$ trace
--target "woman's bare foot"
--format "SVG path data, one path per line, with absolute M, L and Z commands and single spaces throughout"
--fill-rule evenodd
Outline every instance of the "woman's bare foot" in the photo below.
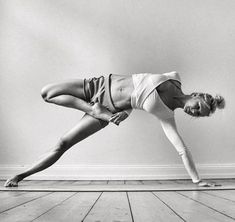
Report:
M 18 186 L 18 182 L 22 180 L 17 174 L 15 177 L 14 175 L 14 177 L 7 180 L 4 185 L 6 187 L 17 187 Z

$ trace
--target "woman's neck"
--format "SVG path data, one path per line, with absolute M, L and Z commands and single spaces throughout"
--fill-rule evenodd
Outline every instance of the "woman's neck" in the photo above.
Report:
M 192 97 L 189 95 L 184 94 L 181 90 L 179 93 L 179 94 L 173 97 L 175 101 L 175 109 L 177 108 L 181 108 L 183 109 L 185 105 L 185 104 L 188 100 L 189 99 Z

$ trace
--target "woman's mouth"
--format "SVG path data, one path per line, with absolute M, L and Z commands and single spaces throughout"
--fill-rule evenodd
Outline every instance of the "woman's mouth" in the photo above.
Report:
M 190 107 L 185 107 L 184 110 L 187 114 L 194 116 L 194 115 L 191 111 Z
M 184 110 L 186 113 L 189 113 L 190 109 L 189 107 L 185 107 Z

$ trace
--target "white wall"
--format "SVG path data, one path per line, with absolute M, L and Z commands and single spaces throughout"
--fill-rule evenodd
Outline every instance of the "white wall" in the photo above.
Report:
M 146 72 L 161 73 L 176 70 L 180 73 L 184 92 L 203 91 L 214 94 L 219 93 L 226 98 L 227 106 L 225 110 L 216 112 L 213 117 L 195 120 L 178 110 L 176 114 L 178 128 L 190 149 L 201 174 L 205 177 L 228 176 L 235 176 L 235 141 L 233 136 L 235 119 L 233 112 L 235 105 L 233 96 L 235 65 L 235 0 L 179 0 L 120 0 L 116 1 L 104 0 L 70 0 L 6 1 L 0 0 L 0 121 L 1 125 L 0 140 L 0 176 L 3 178 L 20 171 L 26 166 L 31 164 L 56 143 L 59 137 L 76 124 L 82 116 L 82 112 L 45 103 L 40 96 L 40 90 L 45 84 L 73 78 L 82 78 L 111 73 L 125 74 Z M 134 111 L 129 118 L 118 127 L 111 125 L 72 148 L 56 164 L 58 170 L 48 169 L 37 176 L 53 175 L 59 178 L 82 178 L 91 175 L 103 178 L 142 176 L 169 178 L 176 177 L 187 177 L 180 158 L 163 133 L 157 120 L 152 116 L 141 111 Z M 69 170 L 75 170 L 71 174 Z M 100 167 L 98 171 L 93 171 Z

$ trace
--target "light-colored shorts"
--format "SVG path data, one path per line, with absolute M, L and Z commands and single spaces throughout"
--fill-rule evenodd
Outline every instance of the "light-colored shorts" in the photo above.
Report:
M 111 95 L 110 90 L 110 82 L 112 73 L 107 76 L 103 76 L 90 78 L 88 79 L 84 79 L 84 95 L 86 99 L 87 102 L 93 104 L 96 102 L 98 102 L 109 110 L 110 112 L 115 113 L 120 111 L 119 109 L 114 106 Z M 102 120 L 100 120 L 102 127 L 105 127 L 109 122 Z

